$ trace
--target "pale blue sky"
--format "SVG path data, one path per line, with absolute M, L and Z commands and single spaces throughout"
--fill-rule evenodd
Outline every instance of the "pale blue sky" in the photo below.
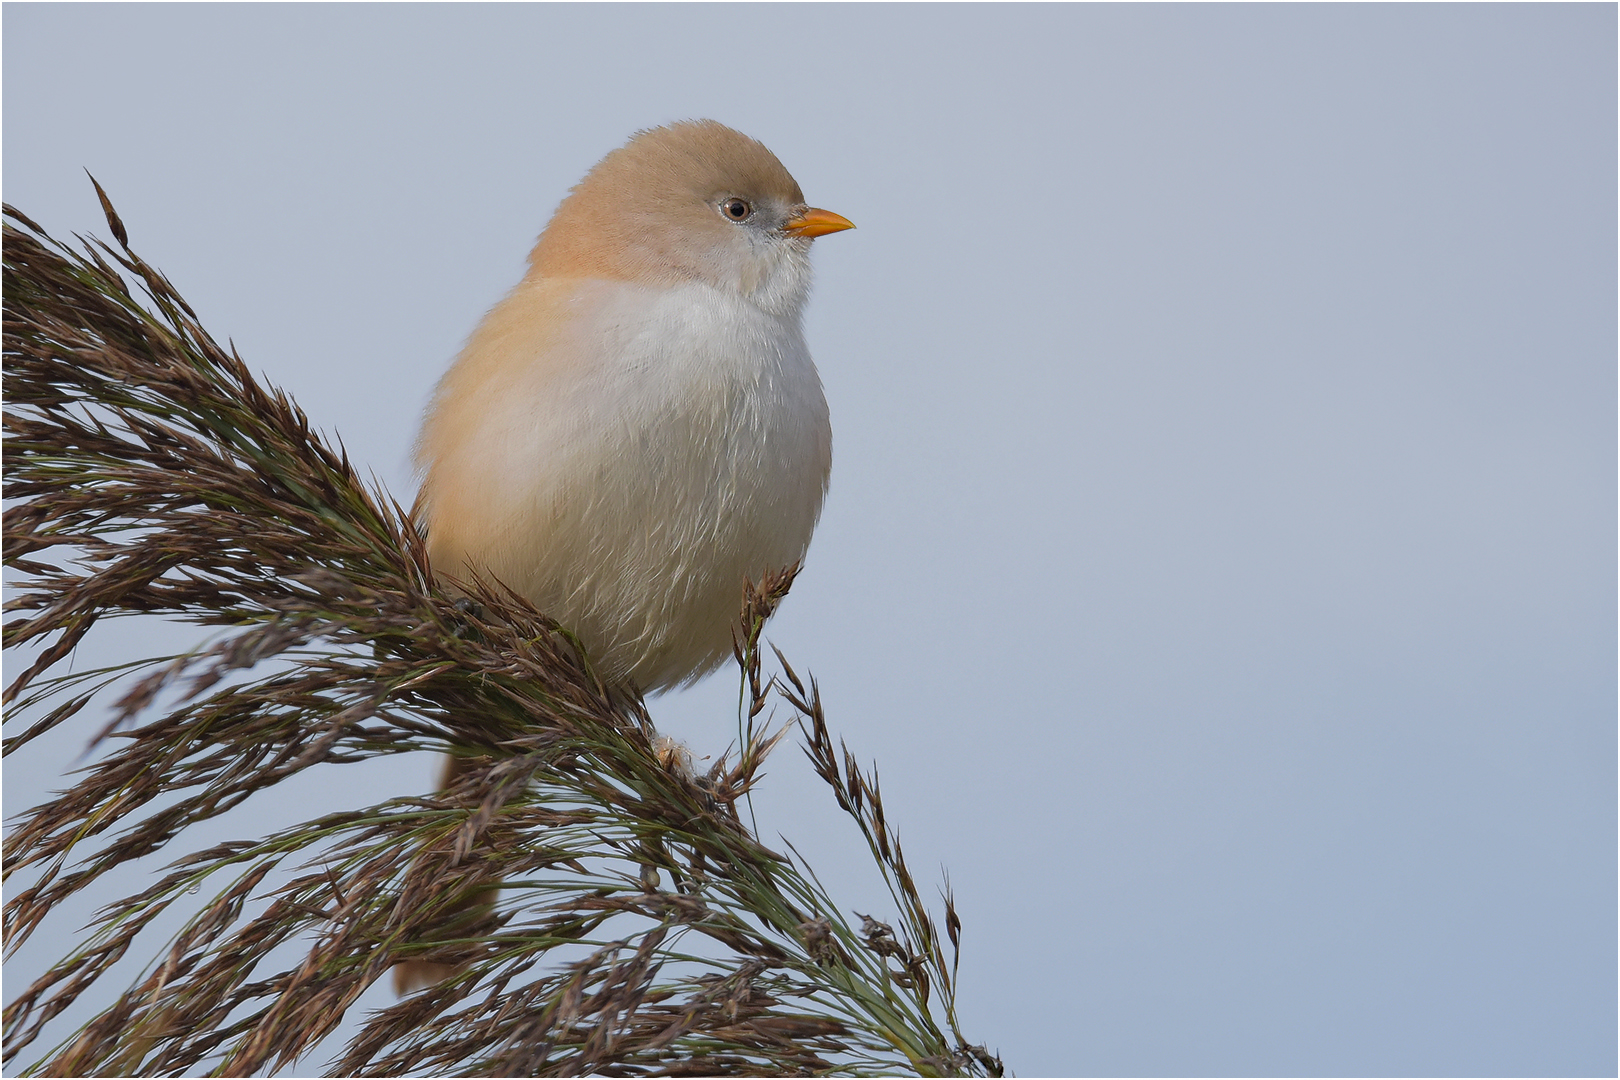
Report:
M 706 115 L 771 145 L 808 195 L 860 227 L 817 244 L 818 282 L 807 325 L 834 415 L 834 485 L 804 576 L 770 634 L 798 666 L 820 678 L 834 730 L 882 770 L 886 804 L 923 879 L 949 868 L 965 927 L 961 1019 L 1022 1074 L 1614 1074 L 1616 1069 L 1616 751 L 1615 698 L 1616 14 L 1613 5 L 1470 6 L 56 6 L 7 4 L 4 11 L 4 197 L 56 233 L 104 232 L 85 167 L 113 196 L 138 251 L 167 272 L 209 325 L 408 501 L 408 444 L 431 385 L 483 311 L 516 281 L 533 238 L 571 182 L 638 127 Z M 795 752 L 784 752 L 757 802 L 767 833 L 785 832 L 852 908 L 884 905 L 831 801 Z M 660 725 L 711 753 L 729 738 L 735 683 L 721 676 L 653 704 Z M 375 801 L 431 782 L 425 762 L 399 762 L 289 794 L 267 816 Z M 5 765 L 6 813 L 30 806 L 82 747 L 83 729 Z M 8 999 L 46 958 L 34 945 L 5 970 Z

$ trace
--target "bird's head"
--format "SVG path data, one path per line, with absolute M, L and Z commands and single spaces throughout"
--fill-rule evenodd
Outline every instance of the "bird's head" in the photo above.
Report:
M 842 216 L 806 205 L 799 185 L 771 152 L 759 142 L 712 120 L 675 123 L 641 132 L 596 165 L 561 204 L 530 257 L 534 273 L 547 277 L 582 277 L 632 281 L 660 288 L 693 281 L 740 293 L 763 308 L 781 314 L 795 313 L 807 294 L 810 277 L 808 251 L 814 237 L 854 227 Z

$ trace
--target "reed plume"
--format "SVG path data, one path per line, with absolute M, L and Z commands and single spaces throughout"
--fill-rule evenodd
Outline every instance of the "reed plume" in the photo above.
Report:
M 442 592 L 407 512 L 359 477 L 344 451 L 318 434 L 288 396 L 257 381 L 234 350 L 219 346 L 168 280 L 136 255 L 112 206 L 97 186 L 115 243 L 60 244 L 13 207 L 4 209 L 5 564 L 10 574 L 4 647 L 31 658 L 6 689 L 6 755 L 62 723 L 78 722 L 104 749 L 69 790 L 17 817 L 5 838 L 5 877 L 27 871 L 3 907 L 9 956 L 65 901 L 138 859 L 170 857 L 146 888 L 105 905 L 59 960 L 6 1005 L 4 1059 L 10 1064 L 60 1015 L 83 1021 L 24 1068 L 35 1075 L 257 1073 L 290 1067 L 337 1027 L 361 993 L 400 960 L 455 961 L 454 977 L 368 1016 L 328 1068 L 337 1075 L 679 1075 L 846 1074 L 1001 1075 L 1001 1061 L 959 1033 L 955 1002 L 960 923 L 947 887 L 942 894 L 944 937 L 906 865 L 875 776 L 830 735 L 818 688 L 780 657 L 766 674 L 759 631 L 794 579 L 791 567 L 747 589 L 736 656 L 743 690 L 736 749 L 699 773 L 682 749 L 657 736 L 640 697 L 603 683 L 568 630 L 493 582 Z M 894 903 L 852 924 L 798 854 L 761 843 L 739 814 L 771 749 L 795 730 Z M 174 857 L 194 828 L 310 769 L 417 751 L 450 752 L 473 763 L 448 791 L 321 813 L 291 827 Z M 100 621 L 139 613 L 212 628 L 198 649 L 95 671 L 64 671 L 63 661 Z M 105 1009 L 80 1001 L 166 912 L 183 914 L 183 926 Z M 495 903 L 447 939 L 445 913 L 499 881 Z

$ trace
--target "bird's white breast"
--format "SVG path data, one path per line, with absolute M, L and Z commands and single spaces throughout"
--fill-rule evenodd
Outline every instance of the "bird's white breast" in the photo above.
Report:
M 506 321 L 497 307 L 441 386 L 422 436 L 425 511 L 434 566 L 455 576 L 474 568 L 494 575 L 579 634 L 606 676 L 632 679 L 644 690 L 665 688 L 700 676 L 729 656 L 744 583 L 803 557 L 820 510 L 830 466 L 830 429 L 825 399 L 798 322 L 798 304 L 777 315 L 743 297 L 698 283 L 660 289 L 621 282 L 530 280 L 502 304 L 520 308 Z

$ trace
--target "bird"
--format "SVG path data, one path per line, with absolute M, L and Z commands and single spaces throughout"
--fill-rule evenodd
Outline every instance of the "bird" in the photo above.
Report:
M 430 566 L 453 582 L 480 578 L 509 587 L 577 636 L 595 670 L 610 684 L 647 695 L 694 682 L 732 656 L 744 586 L 804 559 L 828 489 L 832 446 L 828 405 L 801 323 L 811 284 L 810 248 L 815 238 L 855 227 L 846 217 L 807 204 L 796 180 L 763 143 L 713 120 L 691 120 L 642 130 L 597 163 L 561 202 L 530 253 L 527 273 L 475 329 L 431 396 L 414 453 L 422 484 L 413 513 L 426 538 Z M 455 967 L 412 960 L 395 966 L 395 987 L 402 994 L 440 980 Z M 440 786 L 453 783 L 466 765 L 451 757 Z

